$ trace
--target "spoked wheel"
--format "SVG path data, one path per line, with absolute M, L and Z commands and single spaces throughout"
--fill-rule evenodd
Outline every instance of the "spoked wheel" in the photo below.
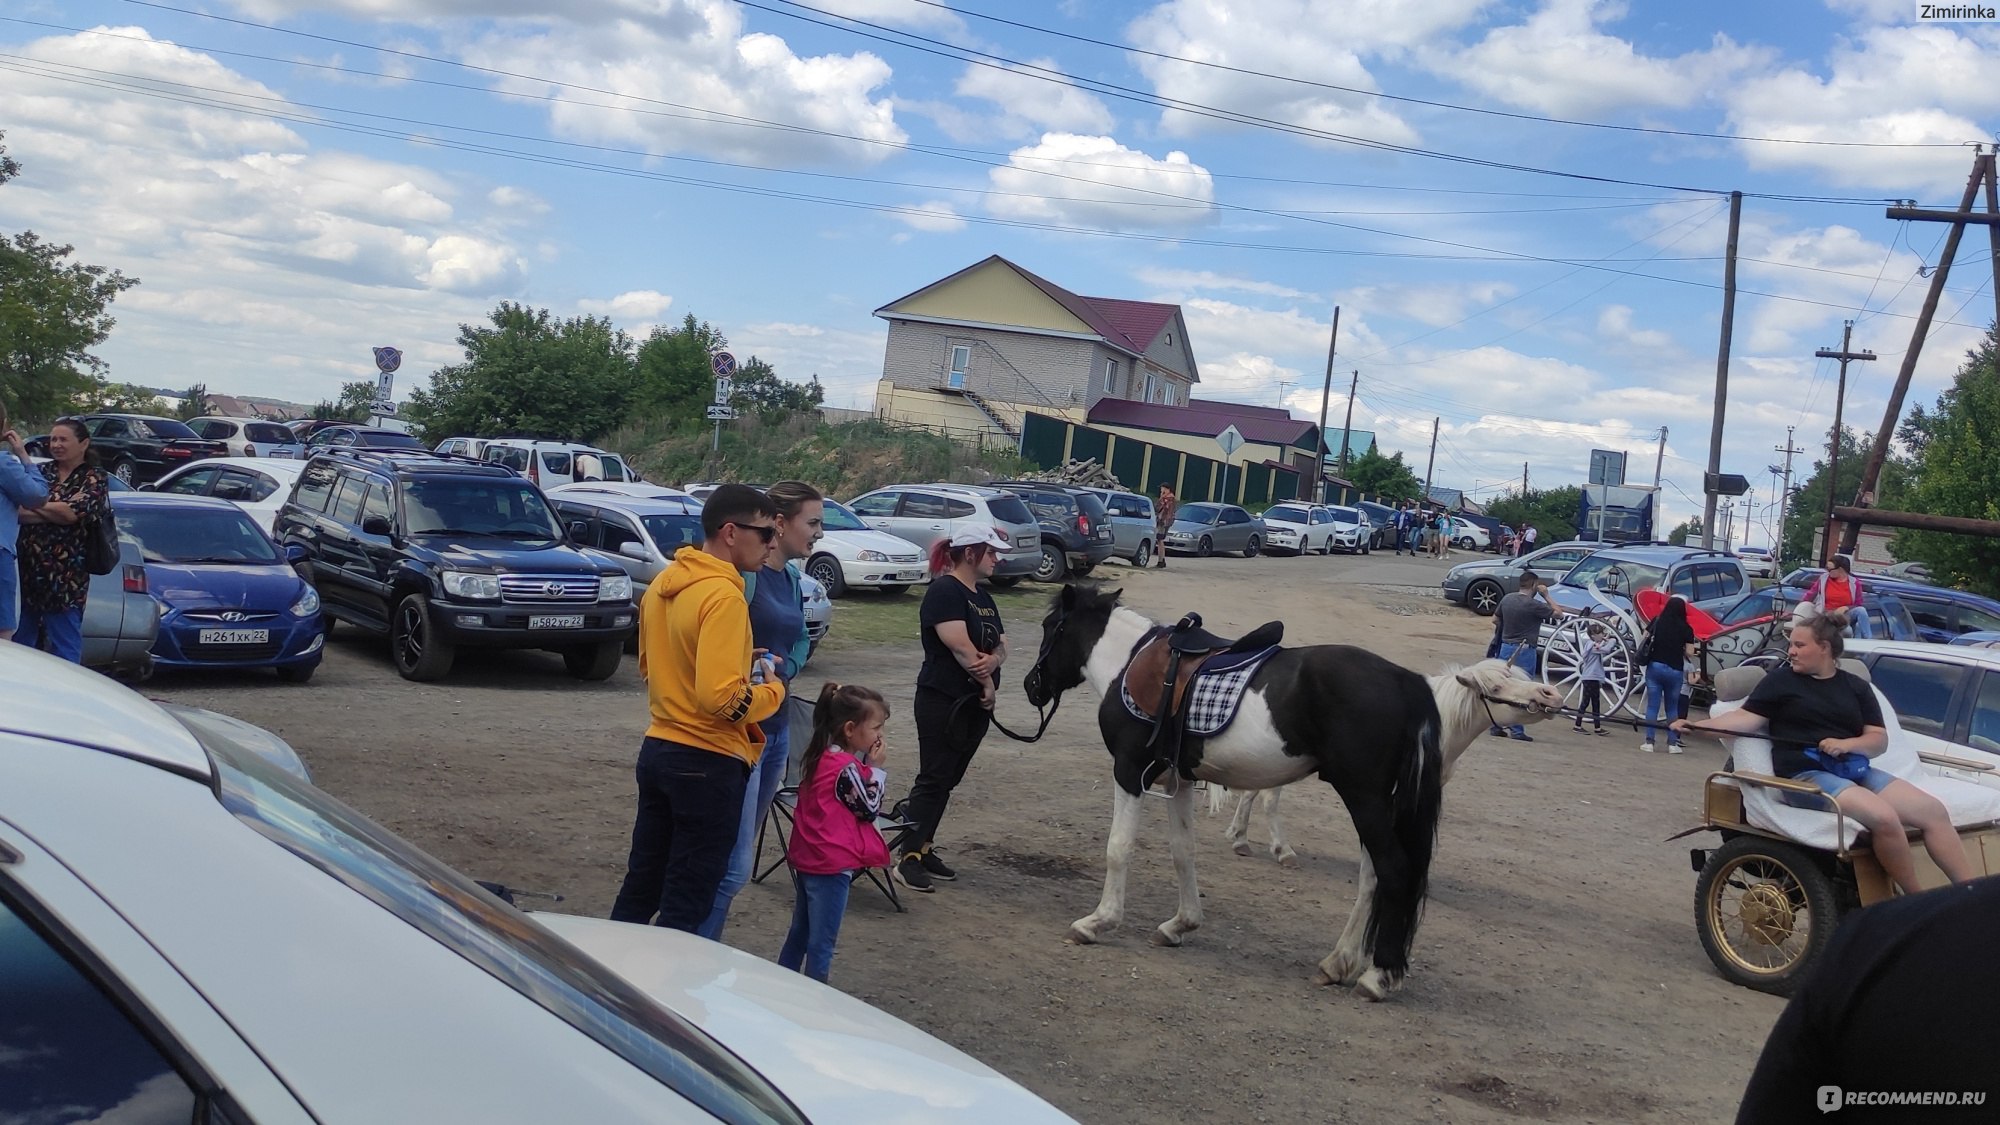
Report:
M 1543 681 L 1562 692 L 1567 706 L 1578 707 L 1582 697 L 1581 660 L 1582 642 L 1585 635 L 1585 622 L 1571 618 L 1555 629 L 1543 649 L 1541 673 Z M 1640 685 L 1640 674 L 1634 649 L 1622 633 L 1614 633 L 1617 645 L 1604 659 L 1606 680 L 1600 696 L 1602 708 L 1607 714 L 1622 709 L 1634 715 L 1635 688 Z
M 1735 983 L 1784 997 L 1793 991 L 1838 925 L 1841 907 L 1832 878 L 1814 857 L 1795 845 L 1755 836 L 1738 836 L 1711 853 L 1698 879 L 1694 915 L 1702 946 L 1723 975 Z

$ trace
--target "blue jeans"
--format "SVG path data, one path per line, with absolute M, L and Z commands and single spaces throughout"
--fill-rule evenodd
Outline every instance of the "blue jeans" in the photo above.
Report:
M 726 872 L 717 890 L 712 910 L 695 932 L 700 936 L 719 941 L 732 903 L 754 874 L 755 848 L 759 826 L 764 822 L 784 778 L 789 754 L 789 725 L 766 731 L 766 744 L 745 788 L 740 822 Z
M 1513 666 L 1520 667 L 1531 676 L 1538 675 L 1538 646 L 1533 643 L 1502 643 L 1497 651 L 1498 658 Z M 1524 725 L 1515 724 L 1505 728 L 1495 726 L 1490 729 L 1495 732 L 1503 730 L 1513 736 L 1525 736 Z
M 40 611 L 23 606 L 20 613 L 20 624 L 14 638 L 16 642 L 39 648 L 69 662 L 81 664 L 83 651 L 82 623 L 83 611 L 82 607 L 58 611 Z
M 816 875 L 793 872 L 795 887 L 795 904 L 790 928 L 777 962 L 782 968 L 798 971 L 823 983 L 827 981 L 852 882 L 851 874 Z
M 1680 690 L 1685 672 L 1658 662 L 1652 662 L 1647 667 L 1645 677 L 1646 690 L 1645 719 L 1648 725 L 1647 742 L 1654 742 L 1661 727 L 1653 722 L 1657 718 L 1668 722 L 1677 717 Z M 1681 745 L 1680 736 L 1669 731 L 1669 745 Z
M 19 582 L 17 560 L 12 550 L 0 549 L 0 632 L 11 632 L 19 625 Z M 8 502 L 0 498 L 0 503 Z

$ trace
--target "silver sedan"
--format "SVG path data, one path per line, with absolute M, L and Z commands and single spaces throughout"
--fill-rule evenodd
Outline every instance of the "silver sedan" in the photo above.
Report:
M 1182 505 L 1176 512 L 1176 518 L 1169 530 L 1165 547 L 1169 552 L 1205 556 L 1224 551 L 1240 552 L 1246 558 L 1255 556 L 1266 541 L 1267 532 L 1263 522 L 1238 505 L 1222 503 L 1200 502 Z

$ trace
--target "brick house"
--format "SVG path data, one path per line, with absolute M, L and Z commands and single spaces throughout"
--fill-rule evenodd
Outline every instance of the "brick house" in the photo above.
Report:
M 889 324 L 883 373 L 877 392 L 877 415 L 962 433 L 1016 440 L 1024 413 L 1033 410 L 1081 422 L 1092 407 L 1104 399 L 1185 406 L 1199 377 L 1179 305 L 1080 296 L 995 255 L 875 310 Z

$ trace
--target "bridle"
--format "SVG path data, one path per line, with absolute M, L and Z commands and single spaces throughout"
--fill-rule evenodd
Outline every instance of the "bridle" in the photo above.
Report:
M 1069 614 L 1064 611 L 1044 638 L 1035 661 L 1023 678 L 1023 692 L 1032 697 L 1047 674 L 1046 664 L 1067 626 Z M 991 725 L 1006 737 L 1018 742 L 1031 743 L 1039 741 L 1046 733 L 1060 704 L 1064 689 L 1054 688 L 1049 692 L 1047 705 L 1035 705 L 1038 713 L 1039 725 L 1034 735 L 1023 735 L 1008 728 L 1000 719 L 996 711 L 990 717 Z M 976 704 L 980 696 L 975 693 L 960 698 L 947 718 L 947 730 L 954 721 L 959 711 L 969 703 Z

